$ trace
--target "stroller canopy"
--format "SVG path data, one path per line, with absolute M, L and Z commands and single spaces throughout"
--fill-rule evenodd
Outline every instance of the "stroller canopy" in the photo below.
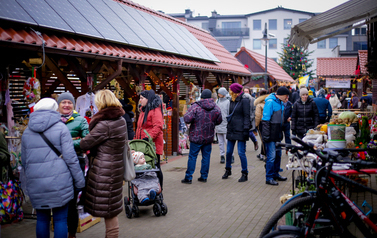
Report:
M 155 150 L 152 145 L 152 144 L 144 140 L 139 139 L 135 139 L 129 142 L 130 148 L 132 150 L 136 151 L 143 152 L 145 156 L 146 163 L 151 165 L 153 169 L 154 167 L 155 169 L 155 160 L 157 157 Z

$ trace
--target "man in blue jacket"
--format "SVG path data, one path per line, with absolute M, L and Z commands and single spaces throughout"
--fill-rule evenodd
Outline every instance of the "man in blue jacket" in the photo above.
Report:
M 319 92 L 319 94 L 317 98 L 313 98 L 314 101 L 317 106 L 319 114 L 319 123 L 322 124 L 328 122 L 329 122 L 330 119 L 332 115 L 332 108 L 330 102 L 324 97 L 326 97 L 325 95 L 326 93 L 324 89 L 320 89 Z
M 288 179 L 286 177 L 282 177 L 279 173 L 281 160 L 281 149 L 276 147 L 275 143 L 281 141 L 283 137 L 282 132 L 283 128 L 284 114 L 284 103 L 288 101 L 289 95 L 289 90 L 285 87 L 280 87 L 275 93 L 271 93 L 265 100 L 265 105 L 263 111 L 263 115 L 261 123 L 262 127 L 262 138 L 264 143 L 266 147 L 266 184 L 271 185 L 278 185 L 278 181 L 277 183 L 276 180 L 281 181 L 285 181 Z

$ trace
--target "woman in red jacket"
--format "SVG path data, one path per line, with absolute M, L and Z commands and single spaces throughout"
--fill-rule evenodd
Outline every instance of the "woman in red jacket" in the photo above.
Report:
M 163 121 L 162 106 L 162 102 L 159 96 L 152 90 L 146 90 L 141 92 L 139 101 L 140 113 L 137 124 L 137 127 L 134 139 L 143 139 L 148 141 L 148 137 L 144 130 L 146 130 L 152 139 L 155 144 L 156 148 L 156 152 L 158 160 L 158 166 L 160 170 L 160 158 L 163 153 Z M 160 184 L 162 188 L 162 173 L 157 173 L 160 180 Z

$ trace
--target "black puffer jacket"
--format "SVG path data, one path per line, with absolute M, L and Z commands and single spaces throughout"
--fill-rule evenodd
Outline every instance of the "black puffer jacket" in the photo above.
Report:
M 134 137 L 135 133 L 133 127 L 133 123 L 132 118 L 134 118 L 134 114 L 132 110 L 133 110 L 133 106 L 124 102 L 123 100 L 120 100 L 122 105 L 122 107 L 125 112 L 125 113 L 123 116 L 123 117 L 126 121 L 127 125 L 127 128 L 128 140 L 132 140 Z
M 301 98 L 294 103 L 292 113 L 292 130 L 293 134 L 296 134 L 301 137 L 310 129 L 316 128 L 319 123 L 319 114 L 317 106 L 312 98 L 308 97 L 308 98 L 305 104 L 302 102 Z
M 250 102 L 248 98 L 243 98 L 241 93 L 236 99 L 235 101 L 230 101 L 229 109 L 229 113 L 230 115 L 233 111 L 237 103 L 239 102 L 239 103 L 233 114 L 230 122 L 228 122 L 227 127 L 227 134 L 226 138 L 229 140 L 236 140 L 247 141 L 249 137 L 250 119 Z M 226 120 L 226 118 L 223 119 Z

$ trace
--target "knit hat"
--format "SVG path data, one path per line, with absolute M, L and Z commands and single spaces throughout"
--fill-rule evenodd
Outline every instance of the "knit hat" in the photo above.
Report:
M 290 94 L 289 90 L 285 87 L 279 87 L 277 91 L 276 90 L 276 95 L 289 95 Z
M 226 88 L 222 87 L 218 90 L 218 93 L 224 95 L 222 96 L 226 96 L 228 94 L 228 90 L 227 92 Z
M 66 100 L 70 100 L 73 104 L 74 107 L 75 105 L 75 100 L 73 96 L 70 92 L 65 92 L 61 94 L 60 94 L 57 100 L 58 105 L 62 102 L 60 101 Z
M 319 91 L 319 94 L 324 95 L 326 94 L 326 92 L 322 87 Z
M 234 84 L 230 85 L 230 90 L 232 90 L 232 92 L 237 94 L 241 92 L 243 87 L 243 86 L 237 83 L 232 83 Z
M 58 107 L 58 105 L 56 101 L 54 99 L 50 98 L 44 98 L 40 100 L 39 101 L 34 107 L 34 111 L 41 110 L 46 110 L 57 111 Z
M 138 163 L 140 159 L 140 158 L 144 157 L 144 154 L 142 152 L 134 151 L 132 152 L 132 156 L 134 163 L 134 164 L 138 164 Z
M 212 92 L 208 89 L 206 89 L 202 91 L 201 96 L 202 99 L 207 99 L 212 97 Z
M 308 90 L 305 88 L 301 88 L 300 91 L 300 96 L 304 95 L 308 95 Z

